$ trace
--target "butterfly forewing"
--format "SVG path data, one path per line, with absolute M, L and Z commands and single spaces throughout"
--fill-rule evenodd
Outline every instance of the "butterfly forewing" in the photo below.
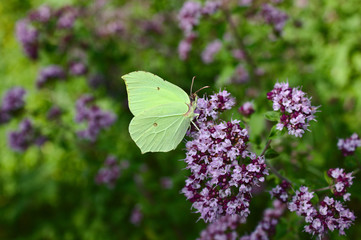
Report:
M 126 84 L 128 95 L 128 99 L 130 111 L 136 116 L 145 111 L 152 108 L 163 105 L 171 103 L 181 103 L 189 105 L 190 101 L 189 97 L 182 89 L 175 85 L 171 83 L 166 81 L 159 77 L 151 73 L 142 71 L 136 71 L 122 76 Z
M 150 152 L 166 152 L 175 149 L 182 140 L 183 139 L 190 124 L 190 118 L 183 115 L 188 111 L 188 107 L 182 103 L 173 103 L 171 104 L 167 104 L 146 110 L 133 118 L 129 126 L 129 131 L 132 138 L 143 153 Z

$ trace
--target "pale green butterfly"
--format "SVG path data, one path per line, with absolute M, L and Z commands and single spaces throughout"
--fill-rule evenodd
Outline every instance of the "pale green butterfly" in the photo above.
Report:
M 147 152 L 167 152 L 175 149 L 185 136 L 186 132 L 189 127 L 192 120 L 197 114 L 194 113 L 197 97 L 195 93 L 190 96 L 179 87 L 171 83 L 164 80 L 158 76 L 148 72 L 140 71 L 136 71 L 122 76 L 125 82 L 128 95 L 128 100 L 129 108 L 134 116 L 130 123 L 129 128 L 130 135 L 143 154 Z

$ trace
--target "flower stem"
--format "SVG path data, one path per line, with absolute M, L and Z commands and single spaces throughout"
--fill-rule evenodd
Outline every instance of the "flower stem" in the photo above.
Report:
M 283 180 L 291 184 L 292 186 L 292 182 L 287 178 L 281 175 L 276 168 L 273 167 L 270 162 L 266 159 L 265 158 L 265 162 L 267 166 L 271 171 L 273 173 L 279 178 L 282 180 Z M 273 140 L 269 139 L 268 140 L 260 156 L 264 156 L 264 155 L 266 151 L 269 147 L 272 141 Z

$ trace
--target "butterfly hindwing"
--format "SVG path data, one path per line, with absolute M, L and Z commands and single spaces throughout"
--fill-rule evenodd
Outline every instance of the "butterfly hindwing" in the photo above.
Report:
M 190 124 L 190 118 L 182 115 L 188 111 L 188 107 L 183 103 L 171 103 L 149 109 L 134 117 L 129 126 L 129 131 L 132 138 L 143 153 L 150 152 L 166 152 L 175 149 L 184 137 Z
M 126 84 L 128 95 L 128 102 L 130 110 L 135 117 L 144 111 L 152 108 L 166 104 L 173 103 L 181 103 L 189 105 L 190 101 L 189 97 L 182 89 L 175 85 L 171 83 L 166 81 L 159 77 L 151 73 L 142 71 L 136 71 L 122 76 Z

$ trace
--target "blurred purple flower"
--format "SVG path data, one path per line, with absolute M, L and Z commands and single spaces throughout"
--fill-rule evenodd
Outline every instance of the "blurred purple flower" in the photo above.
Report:
M 58 10 L 56 14 L 58 18 L 57 23 L 57 27 L 61 29 L 70 29 L 73 27 L 74 23 L 77 18 L 79 14 L 79 10 L 77 8 L 70 6 L 65 6 Z
M 24 89 L 20 87 L 15 87 L 8 90 L 3 98 L 3 100 L 1 106 L 1 110 L 5 112 L 13 112 L 18 110 L 24 107 L 25 103 L 24 101 L 24 97 L 26 93 L 25 89 Z
M 238 3 L 239 6 L 246 7 L 251 6 L 253 2 L 253 0 L 239 0 Z
M 108 186 L 109 188 L 113 188 L 115 185 L 118 178 L 120 177 L 121 169 L 118 163 L 117 164 L 117 159 L 113 156 L 108 156 L 105 161 L 103 167 L 99 170 L 97 175 L 95 179 L 95 182 L 99 185 L 103 184 Z
M 85 64 L 81 62 L 72 62 L 70 65 L 69 70 L 71 75 L 75 76 L 79 76 L 83 75 L 87 73 L 87 68 Z
M 244 53 L 242 50 L 238 49 L 233 49 L 232 51 L 232 55 L 235 59 L 239 60 L 243 60 L 245 58 Z
M 236 68 L 234 73 L 232 77 L 231 78 L 231 82 L 240 84 L 245 83 L 249 81 L 249 74 L 247 70 L 248 69 L 245 69 L 244 65 L 240 63 Z
M 142 213 L 140 205 L 136 205 L 133 209 L 131 214 L 130 221 L 133 225 L 139 226 L 143 218 L 143 213 Z
M 204 7 L 203 5 L 202 11 L 201 9 L 202 14 L 207 15 L 211 15 L 213 14 L 218 10 L 222 3 L 221 0 L 208 0 L 207 2 L 206 0 Z
M 11 118 L 11 115 L 7 112 L 0 109 L 0 124 L 3 124 L 9 122 Z
M 34 10 L 29 13 L 29 19 L 32 21 L 40 22 L 41 23 L 45 23 L 49 21 L 52 15 L 52 11 L 50 7 L 45 5 L 43 5 Z
M 36 85 L 39 89 L 40 88 L 44 87 L 45 84 L 51 80 L 60 79 L 65 79 L 65 73 L 62 67 L 57 65 L 50 65 L 40 70 L 37 78 Z
M 32 123 L 29 119 L 24 119 L 19 125 L 19 130 L 17 131 L 10 132 L 8 135 L 8 139 L 9 145 L 14 151 L 23 152 L 29 147 L 33 144 L 36 144 L 40 146 L 46 141 L 45 137 L 42 136 L 38 133 L 36 131 Z
M 116 121 L 116 117 L 113 113 L 109 112 L 102 111 L 97 105 L 93 104 L 94 98 L 88 95 L 84 95 L 77 100 L 76 105 L 76 109 L 77 113 L 75 119 L 76 122 L 82 122 L 84 121 L 88 123 L 88 128 L 77 133 L 79 138 L 87 139 L 91 141 L 95 141 L 97 137 L 101 130 L 109 127 Z
M 182 60 L 186 60 L 188 57 L 190 50 L 191 52 L 192 47 L 192 43 L 196 37 L 196 34 L 192 33 L 191 33 L 184 39 L 179 43 L 178 48 L 178 54 L 180 59 Z
M 93 89 L 95 89 L 102 85 L 103 83 L 104 85 L 105 80 L 104 76 L 100 74 L 94 74 L 88 77 L 88 81 L 87 81 L 89 86 Z
M 160 179 L 161 187 L 164 189 L 171 189 L 173 186 L 173 182 L 171 178 L 169 177 L 163 177 Z
M 183 5 L 178 15 L 178 19 L 180 28 L 183 30 L 186 36 L 190 34 L 195 26 L 198 25 L 201 16 L 202 8 L 201 3 L 192 1 L 188 1 L 183 4 Z
M 221 50 L 222 46 L 222 42 L 218 39 L 215 40 L 208 44 L 202 53 L 202 55 L 201 56 L 204 63 L 208 64 L 212 62 L 213 62 L 214 58 L 215 55 Z
M 54 105 L 54 106 L 51 107 L 47 114 L 47 119 L 50 120 L 55 120 L 59 119 L 59 118 L 62 114 L 63 113 L 60 107 Z
M 274 30 L 278 33 L 281 33 L 284 27 L 286 22 L 288 19 L 288 15 L 285 13 L 269 4 L 263 4 L 262 7 L 261 13 L 266 23 L 273 26 Z
M 293 135 L 297 137 L 301 137 L 308 128 L 310 121 L 315 120 L 315 115 L 318 107 L 311 106 L 310 98 L 307 98 L 305 93 L 298 88 L 290 88 L 288 83 L 276 83 L 273 90 L 267 93 L 267 98 L 273 102 L 273 110 L 282 112 L 281 113 L 280 121 L 277 125 L 277 129 L 281 131 L 285 128 L 288 130 L 288 134 Z
M 244 116 L 248 117 L 249 116 L 254 113 L 255 109 L 254 111 L 254 106 L 252 102 L 245 102 L 238 110 L 238 112 Z
M 351 136 L 351 137 L 344 139 L 339 139 L 337 145 L 338 149 L 342 151 L 343 155 L 346 156 L 353 155 L 357 147 L 361 147 L 361 140 L 357 134 L 355 133 L 354 132 Z
M 38 58 L 38 31 L 32 26 L 31 25 L 27 19 L 22 19 L 16 22 L 16 35 L 18 40 L 21 44 L 24 52 L 30 59 L 35 60 Z
M 244 223 L 244 219 L 237 215 L 226 215 L 221 217 L 216 221 L 208 225 L 207 228 L 200 233 L 200 238 L 196 239 L 199 240 L 211 240 L 215 239 L 224 240 L 237 240 L 239 236 L 238 237 L 237 229 L 240 224 Z
M 273 203 L 273 208 L 269 208 L 264 211 L 263 213 L 263 217 L 262 221 L 258 224 L 255 230 L 250 234 L 246 236 L 242 236 L 239 240 L 251 240 L 262 239 L 267 240 L 271 238 L 275 233 L 279 218 L 282 216 L 286 208 L 286 204 L 285 204 L 278 200 L 274 200 Z

